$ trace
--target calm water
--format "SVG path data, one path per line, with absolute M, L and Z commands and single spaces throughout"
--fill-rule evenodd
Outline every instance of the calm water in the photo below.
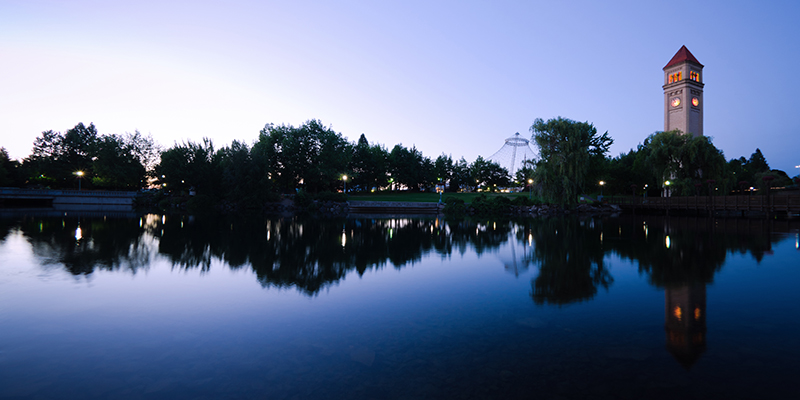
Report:
M 262 220 L 149 215 L 124 217 L 7 215 L 0 219 L 0 398 L 215 399 L 219 398 L 322 399 L 530 398 L 553 399 L 797 398 L 800 352 L 800 236 L 798 226 L 783 221 L 661 218 L 541 219 L 518 221 L 448 221 L 432 219 Z

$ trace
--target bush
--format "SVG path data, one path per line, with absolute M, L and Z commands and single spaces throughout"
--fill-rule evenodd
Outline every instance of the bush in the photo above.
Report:
M 313 200 L 312 196 L 303 190 L 299 190 L 294 197 L 295 206 L 299 209 L 306 209 L 312 204 Z
M 455 216 L 463 215 L 466 214 L 467 208 L 465 204 L 464 200 L 458 198 L 452 197 L 448 197 L 444 199 L 445 205 L 443 210 L 445 214 Z
M 485 216 L 490 215 L 494 216 L 499 215 L 505 215 L 509 214 L 511 210 L 512 202 L 509 198 L 501 196 L 489 198 L 484 194 L 482 194 L 475 198 L 471 204 L 471 207 L 474 215 Z

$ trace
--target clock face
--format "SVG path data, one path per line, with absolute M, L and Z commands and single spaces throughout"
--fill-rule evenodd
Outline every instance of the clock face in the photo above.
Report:
M 699 106 L 699 102 L 700 102 L 698 98 L 697 97 L 693 97 L 691 103 L 692 101 L 692 105 L 696 107 Z
M 673 97 L 670 102 L 670 103 L 672 107 L 676 107 L 680 106 L 681 102 L 681 101 L 679 97 Z

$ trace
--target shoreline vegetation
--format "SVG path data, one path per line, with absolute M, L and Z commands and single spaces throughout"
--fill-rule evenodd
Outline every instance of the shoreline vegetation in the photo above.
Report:
M 749 196 L 774 194 L 776 189 L 796 190 L 800 184 L 800 176 L 791 178 L 783 171 L 771 169 L 759 148 L 750 156 L 727 160 L 708 136 L 695 137 L 678 131 L 656 132 L 646 137 L 638 147 L 616 157 L 607 156 L 613 140 L 607 132 L 600 134 L 592 124 L 559 117 L 548 120 L 536 119 L 530 128 L 531 142 L 538 150 L 538 160 L 528 160 L 513 174 L 494 161 L 479 156 L 472 162 L 443 153 L 434 159 L 424 155 L 415 146 L 405 147 L 401 142 L 390 149 L 379 143 L 370 143 L 362 133 L 355 144 L 314 118 L 299 126 L 266 124 L 252 144 L 235 140 L 228 146 L 216 148 L 211 139 L 177 143 L 164 151 L 149 134 L 100 134 L 94 124 L 79 124 L 64 132 L 45 131 L 34 142 L 31 155 L 20 161 L 10 159 L 6 150 L 0 147 L 0 187 L 140 191 L 137 206 L 165 211 L 239 213 L 282 213 L 295 212 L 338 215 L 346 212 L 348 201 L 444 203 L 441 211 L 449 215 L 504 215 L 578 212 L 596 199 L 611 197 Z

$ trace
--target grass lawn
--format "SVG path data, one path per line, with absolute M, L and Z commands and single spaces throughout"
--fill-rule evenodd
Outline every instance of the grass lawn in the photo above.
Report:
M 439 202 L 439 194 L 431 192 L 421 192 L 393 191 L 395 192 L 385 191 L 387 192 L 363 193 L 349 193 L 349 200 L 354 201 L 373 201 L 396 202 Z M 466 203 L 470 203 L 475 198 L 483 193 L 449 193 L 445 192 L 443 196 L 443 201 L 450 197 L 454 197 L 462 199 Z M 527 197 L 529 193 L 485 193 L 490 197 L 496 197 L 503 196 L 512 199 L 519 196 Z

